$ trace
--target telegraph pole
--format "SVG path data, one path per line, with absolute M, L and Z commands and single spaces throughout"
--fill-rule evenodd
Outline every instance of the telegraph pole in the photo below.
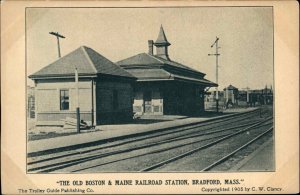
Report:
M 59 38 L 66 38 L 62 35 L 61 35 L 57 32 L 49 32 L 49 34 L 56 36 L 57 40 L 58 48 L 58 57 L 60 58 L 61 57 L 60 48 Z
M 216 46 L 216 53 L 212 54 L 208 54 L 208 56 L 216 56 L 216 84 L 218 84 L 218 58 L 220 54 L 218 53 L 218 49 L 221 47 L 218 47 L 218 43 L 219 39 L 217 36 L 215 41 L 211 46 L 211 48 L 215 46 Z M 218 89 L 218 85 L 216 88 L 216 109 L 218 113 L 219 111 L 219 102 Z
M 249 90 L 250 88 L 248 86 L 248 84 L 246 88 L 243 88 L 241 89 L 246 90 L 246 96 L 247 108 L 249 105 L 250 99 L 249 94 Z
M 76 67 L 75 70 L 75 77 L 76 93 L 76 97 L 77 95 L 76 102 L 76 112 L 77 126 L 76 124 L 77 129 L 77 133 L 80 133 L 80 115 L 79 100 L 79 80 L 78 71 Z

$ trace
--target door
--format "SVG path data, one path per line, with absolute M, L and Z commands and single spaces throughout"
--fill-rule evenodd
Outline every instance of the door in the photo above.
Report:
M 152 112 L 152 96 L 151 98 L 152 94 L 151 91 L 145 91 L 144 94 L 144 111 L 147 115 L 148 114 Z

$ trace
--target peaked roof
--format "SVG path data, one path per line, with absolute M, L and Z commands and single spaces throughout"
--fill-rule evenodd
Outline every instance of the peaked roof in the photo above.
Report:
M 138 78 L 138 81 L 147 81 L 170 80 L 180 80 L 199 83 L 206 86 L 216 86 L 218 85 L 203 78 L 205 74 L 182 64 L 155 56 L 150 55 L 145 53 L 141 53 L 136 55 L 120 61 L 116 63 L 125 69 L 134 76 Z
M 151 55 L 145 53 L 142 53 L 135 55 L 131 57 L 121 60 L 115 63 L 118 65 L 141 65 L 158 64 L 162 64 L 162 62 L 160 61 L 155 57 Z
M 75 67 L 77 67 L 78 73 L 80 75 L 91 75 L 102 74 L 118 76 L 125 77 L 134 78 L 132 75 L 94 50 L 85 46 L 82 46 L 77 49 L 59 59 L 54 62 L 43 68 L 37 72 L 28 77 L 33 79 L 42 77 L 55 76 L 73 76 L 75 71 Z
M 168 41 L 165 35 L 162 25 L 161 25 L 159 34 L 157 40 L 156 39 L 155 44 L 156 46 L 161 45 L 167 45 L 167 46 L 171 45 Z
M 188 71 L 192 71 L 192 72 L 205 75 L 205 74 L 189 67 L 180 63 L 171 60 L 167 60 L 163 58 L 157 57 L 159 56 L 150 55 L 146 53 L 141 53 L 136 55 L 120 61 L 116 62 L 116 64 L 121 66 L 125 68 L 125 67 L 128 68 L 132 67 L 135 65 L 148 67 L 150 65 L 166 65 L 172 67 L 183 69 Z
M 203 78 L 203 77 L 188 75 L 181 74 L 180 72 L 175 72 L 167 70 L 161 69 L 128 69 L 129 72 L 133 75 L 139 79 L 136 81 L 155 81 L 168 80 L 172 80 L 187 81 L 199 84 L 206 86 L 211 86 L 209 87 L 217 86 L 216 84 Z
M 230 84 L 228 87 L 224 88 L 224 90 L 228 89 L 229 90 L 234 90 L 239 89 Z
M 186 82 L 190 82 L 198 84 L 209 87 L 218 86 L 217 84 L 210 81 L 204 79 L 205 74 L 182 64 L 169 59 L 167 53 L 167 47 L 163 57 L 167 57 L 165 58 L 159 56 L 163 53 L 157 51 L 157 55 L 150 54 L 142 53 L 136 55 L 120 61 L 115 63 L 119 65 L 133 75 L 139 79 L 136 81 L 151 81 L 170 80 L 174 80 Z M 162 26 L 161 25 L 159 34 L 157 39 L 154 45 L 157 47 L 162 47 L 162 46 L 166 47 L 170 45 L 166 37 Z

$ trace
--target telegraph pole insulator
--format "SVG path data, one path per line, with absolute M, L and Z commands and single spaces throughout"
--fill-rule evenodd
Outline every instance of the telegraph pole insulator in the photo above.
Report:
M 208 56 L 216 56 L 216 84 L 218 84 L 218 66 L 219 68 L 218 63 L 218 57 L 221 55 L 218 53 L 218 49 L 221 47 L 218 47 L 218 43 L 219 39 L 217 36 L 215 41 L 211 46 L 211 48 L 215 46 L 216 46 L 216 53 L 212 54 L 208 54 Z M 216 109 L 218 113 L 219 111 L 219 102 L 218 89 L 218 85 L 216 88 Z
M 57 32 L 50 32 L 48 33 L 54 36 L 56 36 L 57 40 L 58 48 L 58 57 L 60 58 L 61 57 L 60 48 L 59 38 L 66 38 L 62 35 L 61 35 Z

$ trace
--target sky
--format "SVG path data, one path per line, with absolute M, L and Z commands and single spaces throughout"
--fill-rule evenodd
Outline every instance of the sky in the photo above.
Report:
M 107 58 L 114 62 L 130 57 L 139 53 L 148 52 L 148 40 L 156 40 L 159 32 L 160 26 L 163 25 L 166 36 L 171 45 L 169 49 L 169 57 L 173 60 L 179 62 L 206 74 L 205 78 L 214 82 L 216 81 L 216 58 L 207 54 L 215 52 L 215 48 L 210 48 L 218 36 L 220 51 L 219 64 L 219 85 L 221 89 L 231 84 L 240 89 L 248 87 L 252 89 L 260 89 L 273 84 L 273 15 L 271 7 L 192 7 L 180 8 L 173 8 L 26 8 L 26 33 L 27 75 L 32 74 L 58 59 L 57 42 L 56 38 L 48 33 L 52 31 L 58 32 L 67 38 L 60 40 L 61 51 L 62 57 L 83 45 L 93 49 Z M 32 80 L 27 79 L 28 85 L 34 86 Z

